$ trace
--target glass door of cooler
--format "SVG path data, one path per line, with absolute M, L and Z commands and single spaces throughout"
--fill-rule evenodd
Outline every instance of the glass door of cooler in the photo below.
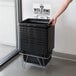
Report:
M 17 25 L 16 14 L 16 10 L 15 12 L 16 8 L 16 4 L 15 0 L 0 0 L 0 65 L 2 65 L 4 63 L 18 52 L 17 49 L 18 49 L 17 46 Z

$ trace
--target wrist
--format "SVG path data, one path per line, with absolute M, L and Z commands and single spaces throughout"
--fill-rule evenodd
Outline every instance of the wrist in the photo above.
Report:
M 55 20 L 57 20 L 58 17 L 54 15 L 53 18 Z
M 54 15 L 53 18 L 57 19 L 58 17 L 58 15 Z

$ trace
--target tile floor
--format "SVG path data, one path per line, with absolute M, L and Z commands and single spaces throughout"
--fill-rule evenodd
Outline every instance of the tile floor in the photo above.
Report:
M 40 67 L 33 66 L 29 64 L 24 65 L 24 63 L 22 59 L 22 56 L 19 56 L 19 55 L 15 57 L 11 60 L 2 66 L 0 68 L 0 76 L 76 76 L 76 62 L 65 60 L 60 59 L 56 58 L 52 58 L 47 68 L 48 69 L 44 69 L 46 70 L 40 68 Z

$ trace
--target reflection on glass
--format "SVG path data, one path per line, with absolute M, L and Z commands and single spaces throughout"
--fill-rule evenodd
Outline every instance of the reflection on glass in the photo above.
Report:
M 0 65 L 1 65 L 11 57 L 17 52 L 16 49 L 16 30 L 15 17 L 15 1 L 13 0 L 0 0 Z

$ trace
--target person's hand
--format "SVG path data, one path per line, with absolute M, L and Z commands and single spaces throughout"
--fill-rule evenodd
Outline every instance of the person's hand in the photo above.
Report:
M 57 21 L 57 17 L 53 17 L 49 22 L 50 25 L 54 26 L 55 25 Z

